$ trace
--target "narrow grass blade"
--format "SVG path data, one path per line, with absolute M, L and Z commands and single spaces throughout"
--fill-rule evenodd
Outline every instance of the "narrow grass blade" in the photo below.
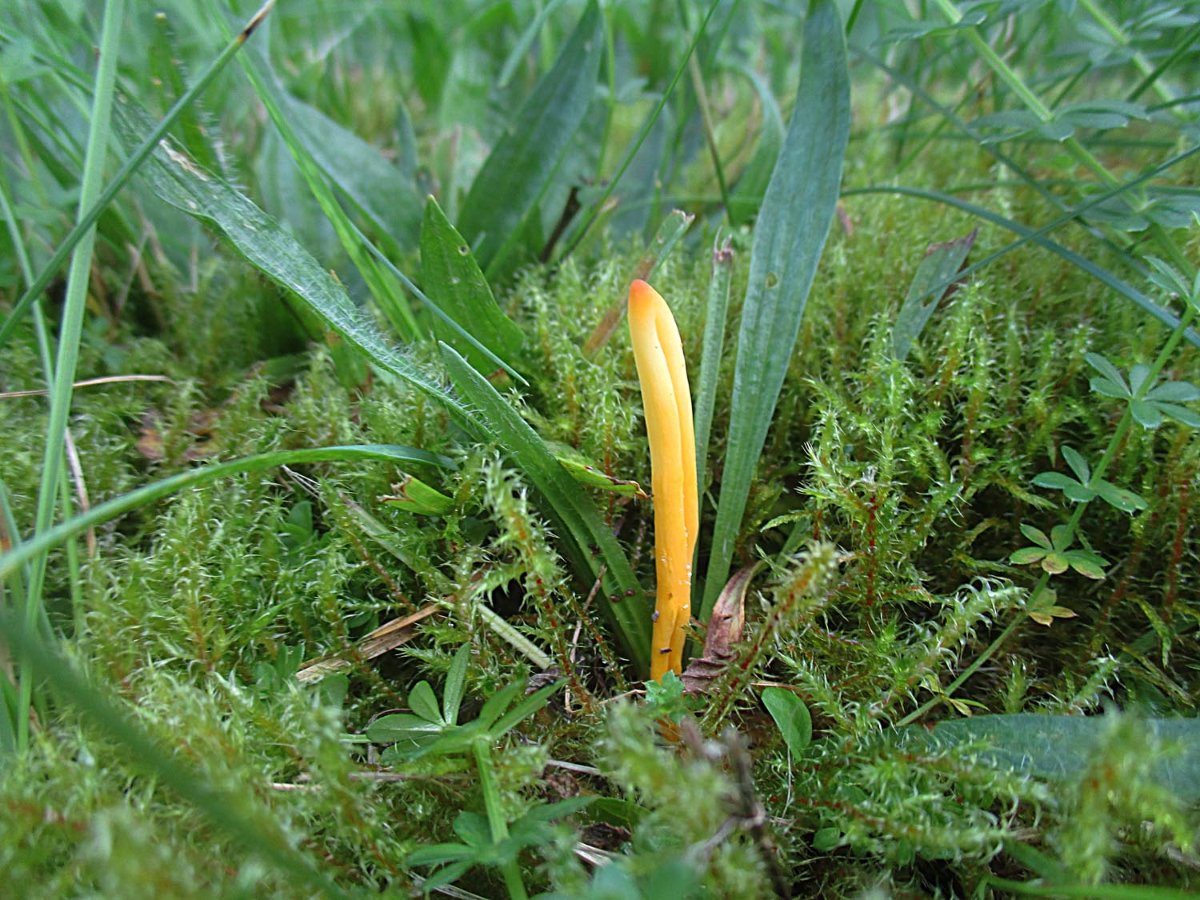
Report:
M 240 49 L 265 18 L 274 4 L 274 0 L 267 0 L 190 88 L 171 108 L 161 121 L 150 130 L 93 203 L 88 208 L 55 251 L 49 262 L 19 299 L 8 316 L 0 326 L 0 347 L 4 344 L 34 299 L 45 291 L 75 247 L 137 170 L 196 97 L 205 90 Z
M 849 84 L 844 35 L 834 0 L 813 0 L 805 24 L 800 83 L 791 124 L 766 193 L 755 231 L 748 287 L 739 331 L 728 441 L 701 616 L 705 621 L 728 576 L 749 490 L 795 344 L 808 295 L 837 202 L 850 121 Z
M 515 360 L 523 340 L 523 333 L 501 310 L 467 243 L 449 221 L 435 199 L 431 197 L 427 200 L 420 238 L 421 278 L 425 291 L 438 299 L 438 307 L 470 334 L 502 358 Z M 490 372 L 495 366 L 473 348 L 465 347 L 451 328 L 439 322 L 434 324 L 435 334 L 453 346 L 481 371 Z
M 650 605 L 623 551 L 593 503 L 549 451 L 543 441 L 502 396 L 455 351 L 443 344 L 441 352 L 452 381 L 470 407 L 482 430 L 476 437 L 497 442 L 547 503 L 546 512 L 555 523 L 567 558 L 581 576 L 595 580 L 605 568 L 605 589 L 597 599 L 639 671 L 648 672 L 650 641 Z
M 90 277 L 96 230 L 94 224 L 84 232 L 71 257 L 56 357 L 34 529 L 37 534 L 44 534 L 54 520 L 63 470 L 66 434 L 72 399 Z M 79 200 L 79 217 L 83 217 L 101 193 L 104 163 L 107 155 L 120 40 L 124 17 L 124 0 L 108 0 L 105 6 L 96 79 Z M 23 626 L 31 632 L 42 607 L 42 592 L 47 561 L 44 552 L 31 557 Z M 23 751 L 28 745 L 29 712 L 35 675 L 31 661 L 22 660 L 19 684 L 20 700 L 17 713 L 18 745 Z
M 496 144 L 472 184 L 458 222 L 460 231 L 475 247 L 476 256 L 490 279 L 506 271 L 516 254 L 523 223 L 535 211 L 585 117 L 596 88 L 604 47 L 599 6 L 595 0 L 590 0 L 576 28 L 563 47 L 553 68 L 541 79 L 503 137 Z
M 253 811 L 245 796 L 237 796 L 215 787 L 202 774 L 180 762 L 184 754 L 169 751 L 138 725 L 133 716 L 91 685 L 66 656 L 51 647 L 33 631 L 22 628 L 14 616 L 0 610 L 0 634 L 14 652 L 29 659 L 62 702 L 72 705 L 85 719 L 126 750 L 131 761 L 195 807 L 236 844 L 256 855 L 286 877 L 306 894 L 315 891 L 326 898 L 347 896 L 313 860 L 292 847 L 287 834 L 273 821 Z
M 727 241 L 724 246 L 716 245 L 713 250 L 712 273 L 707 304 L 700 373 L 695 387 L 694 416 L 696 441 L 698 489 L 701 497 L 705 496 L 706 464 L 709 454 L 709 442 L 721 361 L 723 353 L 731 283 L 734 254 L 731 244 Z
M 343 445 L 331 447 L 276 451 L 190 470 L 145 486 L 101 504 L 19 544 L 0 556 L 0 581 L 17 571 L 30 560 L 90 528 L 185 489 L 204 485 L 231 475 L 264 471 L 278 466 L 326 462 L 361 461 L 385 461 L 414 464 L 421 464 L 453 469 L 456 464 L 448 458 L 417 449 L 398 445 Z
M 897 360 L 904 361 L 943 297 L 949 290 L 967 257 L 978 233 L 977 228 L 964 237 L 930 246 L 918 267 L 892 329 L 893 353 Z
M 563 0 L 551 0 L 540 8 L 530 23 L 521 34 L 507 58 L 497 80 L 497 84 L 501 87 L 507 86 L 523 61 L 530 48 L 547 20 L 563 2 Z
M 184 53 L 166 12 L 155 14 L 153 39 L 150 45 L 147 63 L 151 84 L 167 103 L 173 104 L 188 91 L 182 61 Z M 179 117 L 175 133 L 193 156 L 202 166 L 227 177 L 220 155 L 215 151 L 214 128 L 215 124 L 205 113 L 197 100 L 184 109 Z
M 943 720 L 930 730 L 920 724 L 900 731 L 912 743 L 939 746 L 986 743 L 988 747 L 978 753 L 979 763 L 1052 780 L 1069 780 L 1081 776 L 1093 760 L 1095 749 L 1113 726 L 1112 716 L 1094 717 L 1022 713 Z M 1200 799 L 1200 720 L 1164 718 L 1139 720 L 1137 728 L 1146 732 L 1153 743 L 1177 746 L 1183 752 L 1163 755 L 1153 764 L 1152 779 L 1175 796 L 1190 804 Z
M 477 354 L 490 361 L 496 369 L 501 369 L 522 385 L 528 385 L 527 380 L 522 376 L 508 363 L 494 353 L 483 343 L 444 311 L 435 303 L 383 254 L 357 227 L 350 223 L 351 227 L 364 246 L 386 270 L 423 304 L 426 308 L 448 332 L 452 333 L 468 346 L 472 347 Z
M 195 217 L 212 223 L 249 262 L 278 284 L 293 292 L 337 334 L 363 352 L 372 363 L 447 404 L 453 404 L 445 392 L 397 351 L 360 312 L 341 285 L 305 249 L 239 191 L 203 169 L 168 139 L 164 139 L 143 172 L 153 191 L 166 202 Z M 130 100 L 119 106 L 118 127 L 128 139 L 136 135 L 146 119 Z

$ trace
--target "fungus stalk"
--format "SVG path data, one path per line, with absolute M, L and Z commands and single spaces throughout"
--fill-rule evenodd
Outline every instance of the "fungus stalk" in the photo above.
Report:
M 651 459 L 657 587 L 651 653 L 651 678 L 659 681 L 668 670 L 681 673 L 685 630 L 690 620 L 692 564 L 698 529 L 698 506 L 694 425 L 687 373 L 679 332 L 670 310 L 663 298 L 644 281 L 635 280 L 630 288 L 628 309 L 631 337 L 641 390 Z

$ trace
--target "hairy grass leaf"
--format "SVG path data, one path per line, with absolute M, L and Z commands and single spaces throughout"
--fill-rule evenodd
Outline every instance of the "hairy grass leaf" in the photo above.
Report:
M 282 228 L 239 191 L 197 165 L 187 154 L 166 139 L 158 146 L 143 173 L 154 192 L 166 202 L 195 217 L 212 223 L 249 262 L 278 284 L 292 292 L 334 332 L 364 353 L 373 364 L 450 406 L 452 402 L 442 389 L 397 351 L 361 313 L 340 283 Z M 145 126 L 145 114 L 130 100 L 117 105 L 118 131 L 128 140 L 134 140 Z

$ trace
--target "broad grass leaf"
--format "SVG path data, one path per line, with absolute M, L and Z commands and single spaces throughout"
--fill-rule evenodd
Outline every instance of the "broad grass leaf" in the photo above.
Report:
M 389 237 L 402 247 L 410 249 L 416 246 L 421 222 L 421 201 L 415 185 L 375 147 L 313 107 L 294 97 L 277 85 L 277 97 L 297 136 L 316 162 L 329 176 L 339 191 L 360 209 L 369 213 L 373 220 L 385 226 Z
M 712 261 L 712 274 L 706 307 L 704 332 L 700 371 L 694 391 L 694 421 L 696 445 L 698 489 L 702 497 L 705 492 L 711 427 L 715 409 L 720 369 L 724 348 L 734 257 L 731 243 L 727 241 L 723 246 L 714 246 Z
M 509 129 L 497 142 L 473 182 L 458 220 L 460 231 L 475 248 L 476 257 L 490 278 L 505 273 L 516 259 L 524 222 L 537 208 L 585 118 L 595 91 L 604 46 L 599 5 L 590 0 L 574 32 L 563 46 L 554 66 L 540 81 L 513 120 Z
M 751 82 L 761 103 L 763 119 L 760 136 L 753 155 L 738 179 L 730 200 L 729 214 L 731 223 L 736 225 L 748 221 L 758 212 L 783 143 L 786 129 L 779 106 L 767 82 L 749 66 L 738 65 L 734 68 Z
M 836 207 L 850 123 L 850 91 L 843 29 L 834 0 L 813 0 L 805 23 L 800 83 L 790 127 L 769 184 L 755 230 L 748 285 L 739 331 L 727 449 L 701 616 L 706 619 L 727 579 L 749 492 L 798 334 L 807 298 Z
M 427 200 L 420 236 L 422 288 L 438 307 L 470 334 L 507 362 L 514 360 L 519 352 L 523 338 L 522 332 L 501 310 L 467 243 L 449 221 L 434 197 Z M 432 323 L 435 334 L 465 356 L 476 369 L 487 374 L 495 369 L 494 363 L 465 341 L 448 325 L 435 318 Z

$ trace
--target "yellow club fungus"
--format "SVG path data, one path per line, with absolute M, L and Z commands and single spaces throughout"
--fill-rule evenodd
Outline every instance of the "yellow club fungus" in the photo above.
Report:
M 641 390 L 651 459 L 657 586 L 651 653 L 651 678 L 658 681 L 668 670 L 681 673 L 685 630 L 690 620 L 692 563 L 698 529 L 698 505 L 694 427 L 690 391 L 679 332 L 670 310 L 663 298 L 643 280 L 632 281 L 628 306 L 631 337 Z

